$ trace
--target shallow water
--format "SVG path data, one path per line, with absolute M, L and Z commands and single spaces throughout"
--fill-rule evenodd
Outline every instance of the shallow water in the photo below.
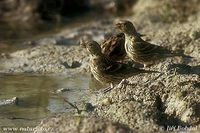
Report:
M 67 75 L 53 76 L 49 76 L 27 75 L 0 75 L 0 100 L 6 99 L 10 99 L 14 97 L 18 97 L 19 101 L 17 105 L 4 105 L 0 106 L 0 124 L 1 130 L 5 127 L 17 128 L 24 127 L 30 127 L 34 128 L 41 120 L 41 119 L 51 115 L 55 113 L 64 112 L 72 111 L 72 107 L 62 99 L 66 99 L 72 103 L 74 103 L 77 105 L 82 104 L 86 100 L 87 100 L 90 93 L 89 86 L 90 76 L 84 75 L 76 77 L 75 76 L 71 77 L 67 77 Z M 56 90 L 64 88 L 67 90 L 65 92 L 57 93 L 56 94 Z
M 63 100 L 66 99 L 70 102 L 75 104 L 78 106 L 85 102 L 88 98 L 91 93 L 92 92 L 104 87 L 97 82 L 91 79 L 89 75 L 79 75 L 70 77 L 67 75 L 52 76 L 52 75 L 47 76 L 35 75 L 29 75 L 25 74 L 15 75 L 0 74 L 0 101 L 3 100 L 10 99 L 14 97 L 18 97 L 19 101 L 17 105 L 4 105 L 0 106 L 0 132 L 6 132 L 6 129 L 9 129 L 9 132 L 24 132 L 19 128 L 32 129 L 39 124 L 42 119 L 55 113 L 66 112 L 72 111 L 72 107 Z M 94 17 L 83 16 L 67 23 L 63 23 L 56 25 L 45 25 L 43 29 L 39 28 L 28 29 L 21 27 L 13 28 L 8 27 L 5 25 L 0 25 L 0 54 L 5 53 L 10 53 L 18 50 L 23 49 L 30 47 L 23 43 L 32 40 L 36 40 L 54 35 L 58 32 L 63 28 L 71 28 L 75 27 L 80 26 L 84 23 L 94 20 Z M 66 91 L 59 94 L 55 91 L 62 88 L 66 89 Z M 1 69 L 1 63 L 0 65 L 0 71 Z M 88 89 L 91 88 L 92 90 Z

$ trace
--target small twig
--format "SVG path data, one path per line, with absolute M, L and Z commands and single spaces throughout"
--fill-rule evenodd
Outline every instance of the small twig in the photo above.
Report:
M 7 119 L 15 120 L 19 119 L 24 120 L 34 120 L 43 119 L 41 118 L 29 118 L 17 117 L 13 116 L 10 118 Z
M 65 99 L 64 100 L 65 102 L 69 104 L 72 108 L 76 109 L 78 114 L 82 114 L 81 113 L 82 110 L 78 110 L 80 109 L 74 104 Z

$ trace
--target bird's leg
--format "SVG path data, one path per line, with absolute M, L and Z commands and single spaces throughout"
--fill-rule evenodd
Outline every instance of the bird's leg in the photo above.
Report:
M 132 67 L 136 68 L 140 68 L 144 67 L 143 64 L 142 64 L 135 62 L 134 62 L 132 66 Z
M 118 84 L 117 88 L 121 88 L 124 89 L 129 83 L 126 79 L 122 79 L 122 81 Z
M 149 70 L 148 65 L 149 64 L 144 64 L 143 67 L 145 70 Z
M 146 70 L 149 70 L 150 72 L 150 67 L 154 65 L 149 63 L 147 64 L 143 64 L 143 68 Z
M 114 84 L 112 83 L 110 83 L 110 88 L 114 88 Z
M 151 64 L 144 64 L 144 68 L 148 68 L 153 65 Z
M 114 88 L 114 84 L 112 83 L 110 83 L 110 86 L 105 88 L 103 91 L 103 93 L 107 93 L 107 92 L 112 90 Z

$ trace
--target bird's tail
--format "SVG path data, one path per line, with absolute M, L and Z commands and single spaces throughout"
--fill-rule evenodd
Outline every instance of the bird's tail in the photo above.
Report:
M 185 58 L 194 58 L 192 56 L 186 55 L 183 53 L 173 53 L 174 56 L 179 56 Z
M 172 51 L 174 52 L 169 51 L 167 55 L 166 53 L 165 56 L 169 57 L 173 57 L 177 56 L 185 58 L 190 58 L 190 59 L 194 57 L 187 55 L 184 54 L 184 51 L 180 50 L 182 51 Z
M 160 73 L 162 72 L 150 70 L 140 69 L 140 72 L 143 73 Z
M 162 73 L 158 71 L 148 70 L 136 68 L 132 68 L 132 70 L 130 70 L 130 73 L 134 72 L 135 73 L 139 73 L 137 74 L 142 73 Z

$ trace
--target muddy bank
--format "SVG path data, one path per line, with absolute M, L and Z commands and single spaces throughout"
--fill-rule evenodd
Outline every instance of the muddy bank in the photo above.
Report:
M 24 42 L 23 46 L 24 45 L 29 48 L 11 53 L 1 53 L 1 60 L 0 58 L 1 66 L 1 73 L 32 73 L 49 74 L 68 73 L 66 74 L 74 73 L 72 74 L 78 73 L 82 73 L 89 72 L 89 56 L 85 49 L 84 49 L 79 46 L 79 42 L 80 38 L 88 38 L 93 39 L 98 41 L 103 40 L 104 36 L 112 32 L 115 32 L 114 27 L 107 29 L 111 26 L 112 22 L 111 20 L 104 20 L 106 21 L 94 22 L 90 22 L 82 26 L 72 29 L 66 29 L 62 30 L 55 35 L 50 36 L 52 37 L 45 38 L 38 40 Z
M 132 133 L 133 131 L 126 126 L 125 125 L 114 122 L 107 120 L 100 119 L 93 116 L 86 117 L 80 116 L 71 116 L 64 114 L 60 115 L 55 116 L 57 117 L 49 118 L 43 121 L 45 123 L 43 126 L 43 124 L 37 127 L 36 126 L 36 131 L 33 133 L 62 133 L 66 132 L 75 133 L 77 132 L 82 133 L 90 132 L 101 133 L 107 132 L 108 133 L 118 132 L 119 133 Z M 68 126 L 62 126 L 64 125 L 70 125 Z M 45 129 L 46 130 L 41 130 L 41 129 Z
M 132 129 L 137 130 L 141 132 L 157 132 L 167 130 L 167 127 L 176 125 L 177 126 L 199 126 L 199 101 L 200 97 L 199 96 L 199 74 L 195 73 L 190 73 L 187 67 L 182 67 L 182 65 L 177 65 L 177 68 L 174 69 L 166 69 L 164 74 L 153 74 L 149 75 L 145 74 L 139 75 L 128 79 L 117 86 L 111 91 L 107 93 L 103 93 L 93 97 L 91 101 L 96 108 L 95 111 L 100 117 L 109 118 L 116 121 L 129 125 Z M 186 73 L 182 73 L 176 72 L 176 70 L 181 68 Z M 169 68 L 169 66 L 162 66 L 166 68 Z
M 88 62 L 88 59 L 83 57 L 85 54 L 84 50 L 79 49 L 75 48 L 78 46 L 71 46 L 67 48 L 63 46 L 57 46 L 50 44 L 46 45 L 42 45 L 35 48 L 31 48 L 30 50 L 24 50 L 13 53 L 2 59 L 3 63 L 1 66 L 5 68 L 5 72 L 4 70 L 1 72 L 10 73 L 38 73 L 42 74 L 47 73 L 65 73 L 67 72 L 70 76 L 70 72 L 73 71 L 77 73 L 84 72 L 84 71 L 87 67 L 84 62 Z M 76 55 L 78 52 L 79 54 L 78 59 Z

